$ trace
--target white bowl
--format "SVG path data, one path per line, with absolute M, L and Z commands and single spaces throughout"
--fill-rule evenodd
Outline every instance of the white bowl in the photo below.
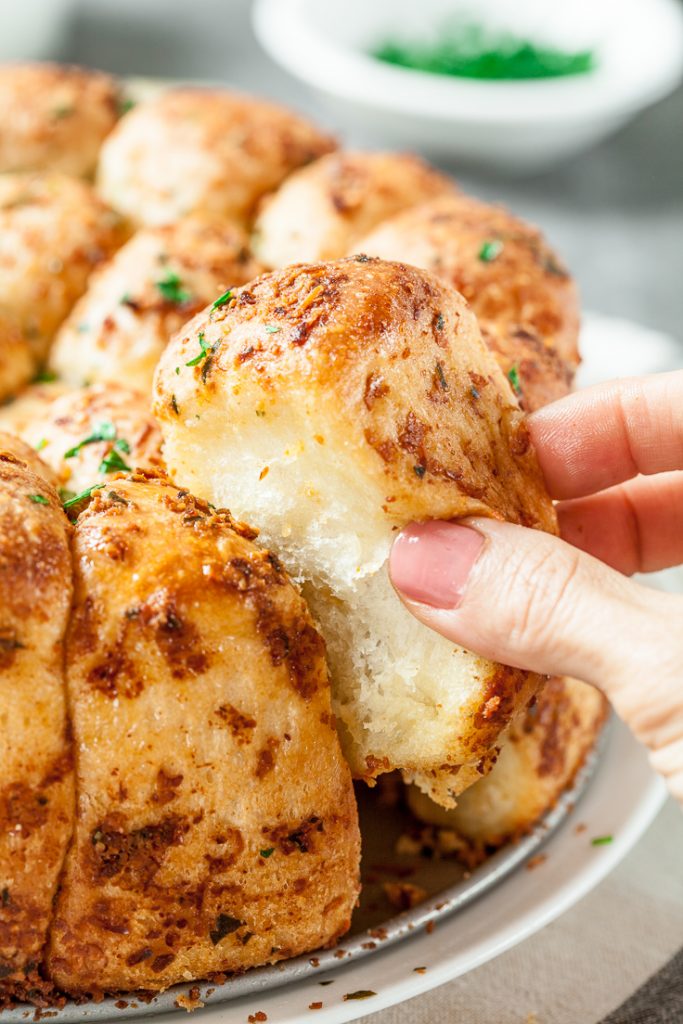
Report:
M 646 107 L 670 92 L 683 77 L 683 9 L 677 0 L 575 0 L 569 5 L 553 0 L 478 0 L 475 8 L 466 0 L 256 0 L 253 11 L 254 27 L 261 44 L 278 63 L 322 94 L 343 126 L 353 126 L 355 134 L 384 145 L 410 146 L 434 154 L 496 165 L 505 169 L 528 171 L 556 163 L 605 137 Z M 562 78 L 507 82 L 461 79 L 391 66 L 369 55 L 373 47 L 391 38 L 433 38 L 438 26 L 455 12 L 468 11 L 476 21 L 512 29 L 516 34 L 571 49 L 589 47 L 597 53 L 597 68 L 591 72 Z
M 69 18 L 74 5 L 72 0 L 0 0 L 0 62 L 17 60 L 24 61 L 58 58 L 70 27 Z

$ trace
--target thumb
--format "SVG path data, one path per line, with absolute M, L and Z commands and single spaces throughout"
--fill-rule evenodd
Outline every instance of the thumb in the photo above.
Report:
M 636 650 L 649 643 L 654 620 L 661 616 L 661 596 L 629 580 L 591 556 L 550 535 L 504 522 L 478 518 L 457 522 L 414 523 L 403 530 L 394 543 L 389 564 L 392 582 L 414 616 L 451 640 L 490 659 L 544 674 L 572 675 L 609 690 L 611 680 L 633 671 Z M 648 671 L 651 675 L 654 664 L 650 658 Z
M 608 695 L 617 712 L 650 750 L 653 766 L 665 776 L 674 795 L 683 802 L 683 689 L 681 682 L 683 659 L 683 598 L 645 588 L 556 537 L 508 523 L 476 518 L 457 523 L 433 522 L 409 525 L 396 539 L 390 556 L 391 579 L 407 607 L 419 620 L 455 642 L 490 659 L 547 675 L 570 675 L 596 685 Z

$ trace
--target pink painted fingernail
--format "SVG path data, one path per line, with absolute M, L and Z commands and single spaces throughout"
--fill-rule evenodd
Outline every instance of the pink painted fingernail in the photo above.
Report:
M 407 599 L 439 608 L 456 608 L 461 602 L 470 572 L 481 551 L 485 538 L 474 529 L 454 523 L 433 521 L 425 523 L 412 523 L 401 532 L 394 543 L 390 557 L 390 574 L 394 585 Z

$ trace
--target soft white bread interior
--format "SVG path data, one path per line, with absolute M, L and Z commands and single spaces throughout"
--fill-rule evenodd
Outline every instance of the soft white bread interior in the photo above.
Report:
M 510 373 L 522 406 L 530 412 L 568 393 L 579 360 L 578 347 L 579 307 L 577 289 L 565 266 L 537 229 L 503 209 L 462 194 L 454 192 L 395 215 L 362 238 L 357 239 L 352 249 L 386 259 L 401 260 L 434 272 L 455 287 L 467 299 L 477 317 L 483 337 L 505 373 Z
M 408 790 L 408 802 L 415 815 L 426 823 L 454 829 L 459 835 L 481 848 L 496 847 L 525 833 L 554 805 L 562 793 L 572 782 L 594 744 L 607 715 L 607 701 L 599 691 L 584 683 L 568 678 L 553 677 L 543 688 L 524 716 L 512 725 L 509 737 L 490 773 L 461 795 L 454 809 L 447 810 L 432 801 L 414 786 Z
M 60 988 L 80 994 L 106 990 L 162 989 L 174 983 L 273 962 L 332 943 L 347 929 L 358 894 L 359 833 L 352 782 L 335 732 L 323 643 L 304 602 L 273 555 L 252 543 L 255 532 L 152 474 L 116 478 L 111 489 L 98 491 L 77 521 L 74 534 L 74 602 L 67 643 L 67 677 L 76 755 L 78 815 L 52 926 L 48 970 Z
M 46 939 L 57 886 L 73 824 L 74 806 L 73 777 L 64 678 L 64 640 L 72 593 L 72 581 L 68 523 L 54 488 L 47 481 L 50 472 L 42 467 L 38 456 L 20 440 L 1 434 L 0 443 L 0 1006 L 20 998 L 38 998 L 46 987 L 36 970 Z
M 258 279 L 196 318 L 169 345 L 157 370 L 155 408 L 165 439 L 164 456 L 175 481 L 217 505 L 226 505 L 255 524 L 304 588 L 328 644 L 335 708 L 346 754 L 356 775 L 370 779 L 398 766 L 444 804 L 488 766 L 502 734 L 538 689 L 537 677 L 483 660 L 434 635 L 409 615 L 390 586 L 385 568 L 393 536 L 409 520 L 482 514 L 554 531 L 556 518 L 540 477 L 524 418 L 505 377 L 481 341 L 476 321 L 461 296 L 432 275 L 404 265 L 359 257 L 332 263 L 296 266 Z
M 246 283 L 261 271 L 249 252 L 246 234 L 238 226 L 192 217 L 167 226 L 140 230 L 92 278 L 86 291 L 60 329 L 51 350 L 50 365 L 64 383 L 74 387 L 105 381 L 124 382 L 129 386 L 149 396 L 157 362 L 170 337 L 190 318 L 229 287 Z
M 341 151 L 326 155 L 290 175 L 273 195 L 265 199 L 254 227 L 254 244 L 259 258 L 268 268 L 279 268 L 296 262 L 335 259 L 345 256 L 356 240 L 387 218 L 409 207 L 455 190 L 454 182 L 412 154 L 348 151 Z

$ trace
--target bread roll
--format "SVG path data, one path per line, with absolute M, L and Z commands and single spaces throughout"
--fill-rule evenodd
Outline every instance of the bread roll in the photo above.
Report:
M 101 72 L 72 66 L 45 63 L 41 64 L 9 64 L 0 66 L 0 172 L 35 171 L 56 171 L 79 177 L 90 177 L 94 171 L 100 146 L 119 116 L 120 102 L 119 87 L 113 78 Z
M 530 411 L 568 393 L 579 359 L 577 344 L 579 319 L 577 290 L 565 268 L 538 230 L 501 209 L 460 194 L 452 194 L 400 213 L 354 244 L 354 251 L 405 261 L 439 274 L 465 296 L 476 315 L 485 341 L 517 388 L 522 406 Z
M 485 769 L 502 731 L 524 708 L 539 684 L 536 677 L 480 659 L 435 635 L 406 612 L 387 579 L 387 559 L 395 532 L 411 520 L 481 514 L 554 531 L 555 517 L 540 476 L 524 419 L 508 383 L 481 340 L 475 318 L 460 295 L 431 275 L 408 266 L 360 257 L 332 263 L 296 266 L 262 278 L 226 297 L 180 332 L 163 355 L 157 371 L 155 409 L 165 437 L 165 457 L 174 479 L 217 505 L 230 504 L 237 515 L 250 517 L 304 588 L 327 639 L 335 707 L 346 755 L 356 775 L 369 779 L 398 766 L 447 806 L 459 788 Z
M 455 829 L 458 834 L 480 848 L 495 848 L 529 831 L 543 815 L 553 807 L 564 790 L 571 784 L 593 746 L 606 717 L 608 707 L 606 699 L 593 687 L 569 678 L 553 678 L 543 688 L 527 713 L 513 725 L 509 738 L 491 772 L 460 796 L 454 809 L 445 811 L 413 786 L 409 791 L 409 805 L 418 818 L 427 823 Z
M 250 219 L 260 196 L 278 186 L 288 173 L 334 148 L 333 142 L 305 119 L 280 106 L 255 98 L 224 90 L 188 87 L 170 90 L 149 101 L 141 103 L 123 117 L 102 148 L 98 176 L 99 189 L 106 201 L 139 225 L 167 224 L 194 212 L 244 222 Z
M 55 893 L 73 823 L 73 775 L 67 731 L 66 695 L 63 672 L 63 644 L 72 593 L 71 568 L 68 539 L 69 526 L 56 493 L 46 480 L 37 455 L 16 438 L 0 434 L 0 809 L 0 1006 L 17 998 L 36 1000 L 40 1005 L 46 986 L 35 970 L 45 943 Z
M 276 268 L 297 262 L 336 259 L 345 256 L 357 239 L 373 229 L 377 224 L 400 211 L 445 193 L 453 192 L 455 187 L 452 181 L 412 154 L 361 152 L 339 152 L 326 155 L 290 175 L 273 196 L 266 200 L 255 224 L 254 238 L 258 256 L 267 267 Z
M 34 373 L 35 363 L 31 345 L 16 319 L 9 310 L 0 308 L 0 403 L 12 398 L 21 392 Z M 3 408 L 0 404 L 0 413 Z
M 4 374 L 0 372 L 0 387 L 4 396 L 16 393 L 21 385 L 27 383 L 45 358 L 55 332 L 87 285 L 88 278 L 95 266 L 112 253 L 125 237 L 120 218 L 105 207 L 84 182 L 58 174 L 0 174 L 0 350 L 11 346 L 21 361 L 21 375 L 13 356 L 10 371 L 13 376 L 12 384 L 1 387 Z
M 110 383 L 67 392 L 47 406 L 42 416 L 36 416 L 24 432 L 24 436 L 40 453 L 41 457 L 55 472 L 58 484 L 67 500 L 94 486 L 105 484 L 118 472 L 133 469 L 158 469 L 162 467 L 160 430 L 150 410 L 146 397 L 125 387 Z
M 59 331 L 51 353 L 50 364 L 63 381 L 74 387 L 106 380 L 122 381 L 146 395 L 150 394 L 156 364 L 169 339 L 187 320 L 230 286 L 243 284 L 258 274 L 260 269 L 249 253 L 246 235 L 240 228 L 226 224 L 213 224 L 198 218 L 187 218 L 177 224 L 140 231 L 106 264 L 93 276 L 87 290 Z
M 0 406 L 0 430 L 22 438 L 34 446 L 42 439 L 38 431 L 40 427 L 40 421 L 44 420 L 51 405 L 57 398 L 67 393 L 70 389 L 56 379 L 32 384 L 25 388 L 17 398 Z M 33 426 L 38 422 L 38 430 Z
M 252 544 L 254 532 L 162 480 L 138 474 L 96 494 L 74 528 L 75 598 L 68 643 L 68 683 L 78 761 L 78 818 L 55 915 L 48 964 L 51 976 L 66 991 L 161 989 L 174 983 L 277 961 L 333 942 L 347 929 L 358 892 L 359 837 L 353 789 L 334 729 L 323 644 L 304 603 L 273 556 Z

